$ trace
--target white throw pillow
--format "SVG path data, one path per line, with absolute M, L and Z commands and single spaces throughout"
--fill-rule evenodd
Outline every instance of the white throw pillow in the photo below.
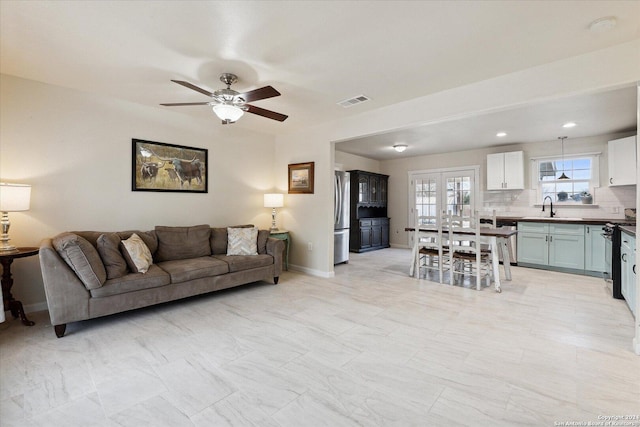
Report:
M 144 242 L 137 234 L 133 233 L 129 238 L 121 242 L 123 255 L 130 269 L 135 273 L 146 273 L 153 262 L 151 252 Z
M 227 255 L 257 255 L 257 245 L 258 229 L 254 227 L 252 228 L 228 228 L 227 231 L 228 238 L 227 247 Z

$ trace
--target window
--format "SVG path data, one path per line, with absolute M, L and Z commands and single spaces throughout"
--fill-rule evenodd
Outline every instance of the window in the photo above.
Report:
M 592 203 L 592 189 L 599 186 L 599 175 L 598 170 L 599 156 L 591 154 L 568 157 L 563 158 L 542 158 L 534 159 L 535 183 L 538 190 L 538 202 L 542 203 L 547 196 L 551 198 L 554 203 L 573 204 Z M 570 179 L 559 179 L 563 174 Z

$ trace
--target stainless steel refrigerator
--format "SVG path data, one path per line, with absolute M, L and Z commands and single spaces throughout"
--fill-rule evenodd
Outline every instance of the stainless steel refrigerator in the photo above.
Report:
M 334 214 L 334 264 L 345 263 L 349 261 L 349 248 L 350 196 L 350 180 L 348 172 L 339 171 L 335 171 L 334 184 L 335 195 Z

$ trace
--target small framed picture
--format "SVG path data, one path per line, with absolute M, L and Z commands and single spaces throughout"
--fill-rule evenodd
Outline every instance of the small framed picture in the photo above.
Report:
M 175 192 L 208 193 L 208 150 L 204 149 L 156 142 L 136 139 L 132 139 L 132 191 L 139 191 Z
M 305 163 L 288 164 L 288 194 L 314 194 L 314 162 L 309 162 Z

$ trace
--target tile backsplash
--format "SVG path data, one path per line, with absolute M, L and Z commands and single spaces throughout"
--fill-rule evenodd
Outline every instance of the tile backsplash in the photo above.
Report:
M 601 187 L 595 189 L 593 205 L 574 205 L 568 206 L 554 205 L 554 210 L 559 217 L 604 218 L 619 219 L 625 218 L 625 208 L 636 208 L 636 186 L 622 186 L 620 187 Z M 483 191 L 483 210 L 487 212 L 495 209 L 498 215 L 507 216 L 547 216 L 548 212 L 542 213 L 536 190 L 524 190 L 520 191 Z

